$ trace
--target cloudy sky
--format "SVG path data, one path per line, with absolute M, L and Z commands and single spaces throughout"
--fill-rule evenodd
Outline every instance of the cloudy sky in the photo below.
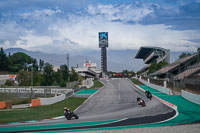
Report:
M 105 31 L 109 33 L 109 49 L 117 50 L 120 49 L 137 49 L 142 46 L 157 46 L 166 48 L 172 51 L 195 51 L 200 45 L 200 0 L 0 0 L 0 46 L 5 49 L 15 47 L 23 48 L 29 50 L 36 51 L 40 51 L 52 53 L 66 53 L 66 51 L 98 50 L 98 32 Z

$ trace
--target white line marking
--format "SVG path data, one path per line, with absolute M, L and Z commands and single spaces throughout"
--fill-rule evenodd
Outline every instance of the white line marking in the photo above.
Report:
M 119 84 L 119 102 L 121 98 L 120 95 L 120 82 Z

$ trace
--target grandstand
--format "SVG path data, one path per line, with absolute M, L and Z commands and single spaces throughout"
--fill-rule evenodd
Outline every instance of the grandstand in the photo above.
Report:
M 200 54 L 196 53 L 195 54 L 188 56 L 178 60 L 173 63 L 166 66 L 165 66 L 159 70 L 149 75 L 152 77 L 161 78 L 170 78 L 174 77 L 179 74 L 180 74 L 186 70 L 185 74 L 189 72 L 190 71 L 186 71 L 189 68 L 189 66 L 193 65 L 199 62 L 199 55 Z
M 180 80 L 188 77 L 194 74 L 200 74 L 200 63 L 198 63 L 192 66 L 188 67 L 188 69 L 183 72 L 179 74 L 174 77 L 175 80 Z

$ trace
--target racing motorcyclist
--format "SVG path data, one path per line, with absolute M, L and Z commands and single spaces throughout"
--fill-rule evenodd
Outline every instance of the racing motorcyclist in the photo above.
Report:
M 142 105 L 144 108 L 146 106 L 145 101 L 144 103 L 144 99 L 143 101 L 142 99 L 138 97 L 137 99 L 138 105 Z
M 76 119 L 80 118 L 75 114 L 74 115 L 73 111 L 71 111 L 66 107 L 64 107 L 64 114 L 66 118 L 66 119 L 70 120 L 75 118 Z
M 151 101 L 152 97 L 152 95 L 148 90 L 146 91 L 145 92 L 146 97 L 150 99 Z

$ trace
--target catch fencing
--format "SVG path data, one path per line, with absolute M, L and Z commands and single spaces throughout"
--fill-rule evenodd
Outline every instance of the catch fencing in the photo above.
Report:
M 31 96 L 32 98 L 39 97 L 48 97 L 53 95 L 56 94 L 60 93 L 67 94 L 70 92 L 72 92 L 72 89 L 60 88 L 0 88 L 0 93 L 6 93 L 15 94 L 20 97 L 29 97 Z

